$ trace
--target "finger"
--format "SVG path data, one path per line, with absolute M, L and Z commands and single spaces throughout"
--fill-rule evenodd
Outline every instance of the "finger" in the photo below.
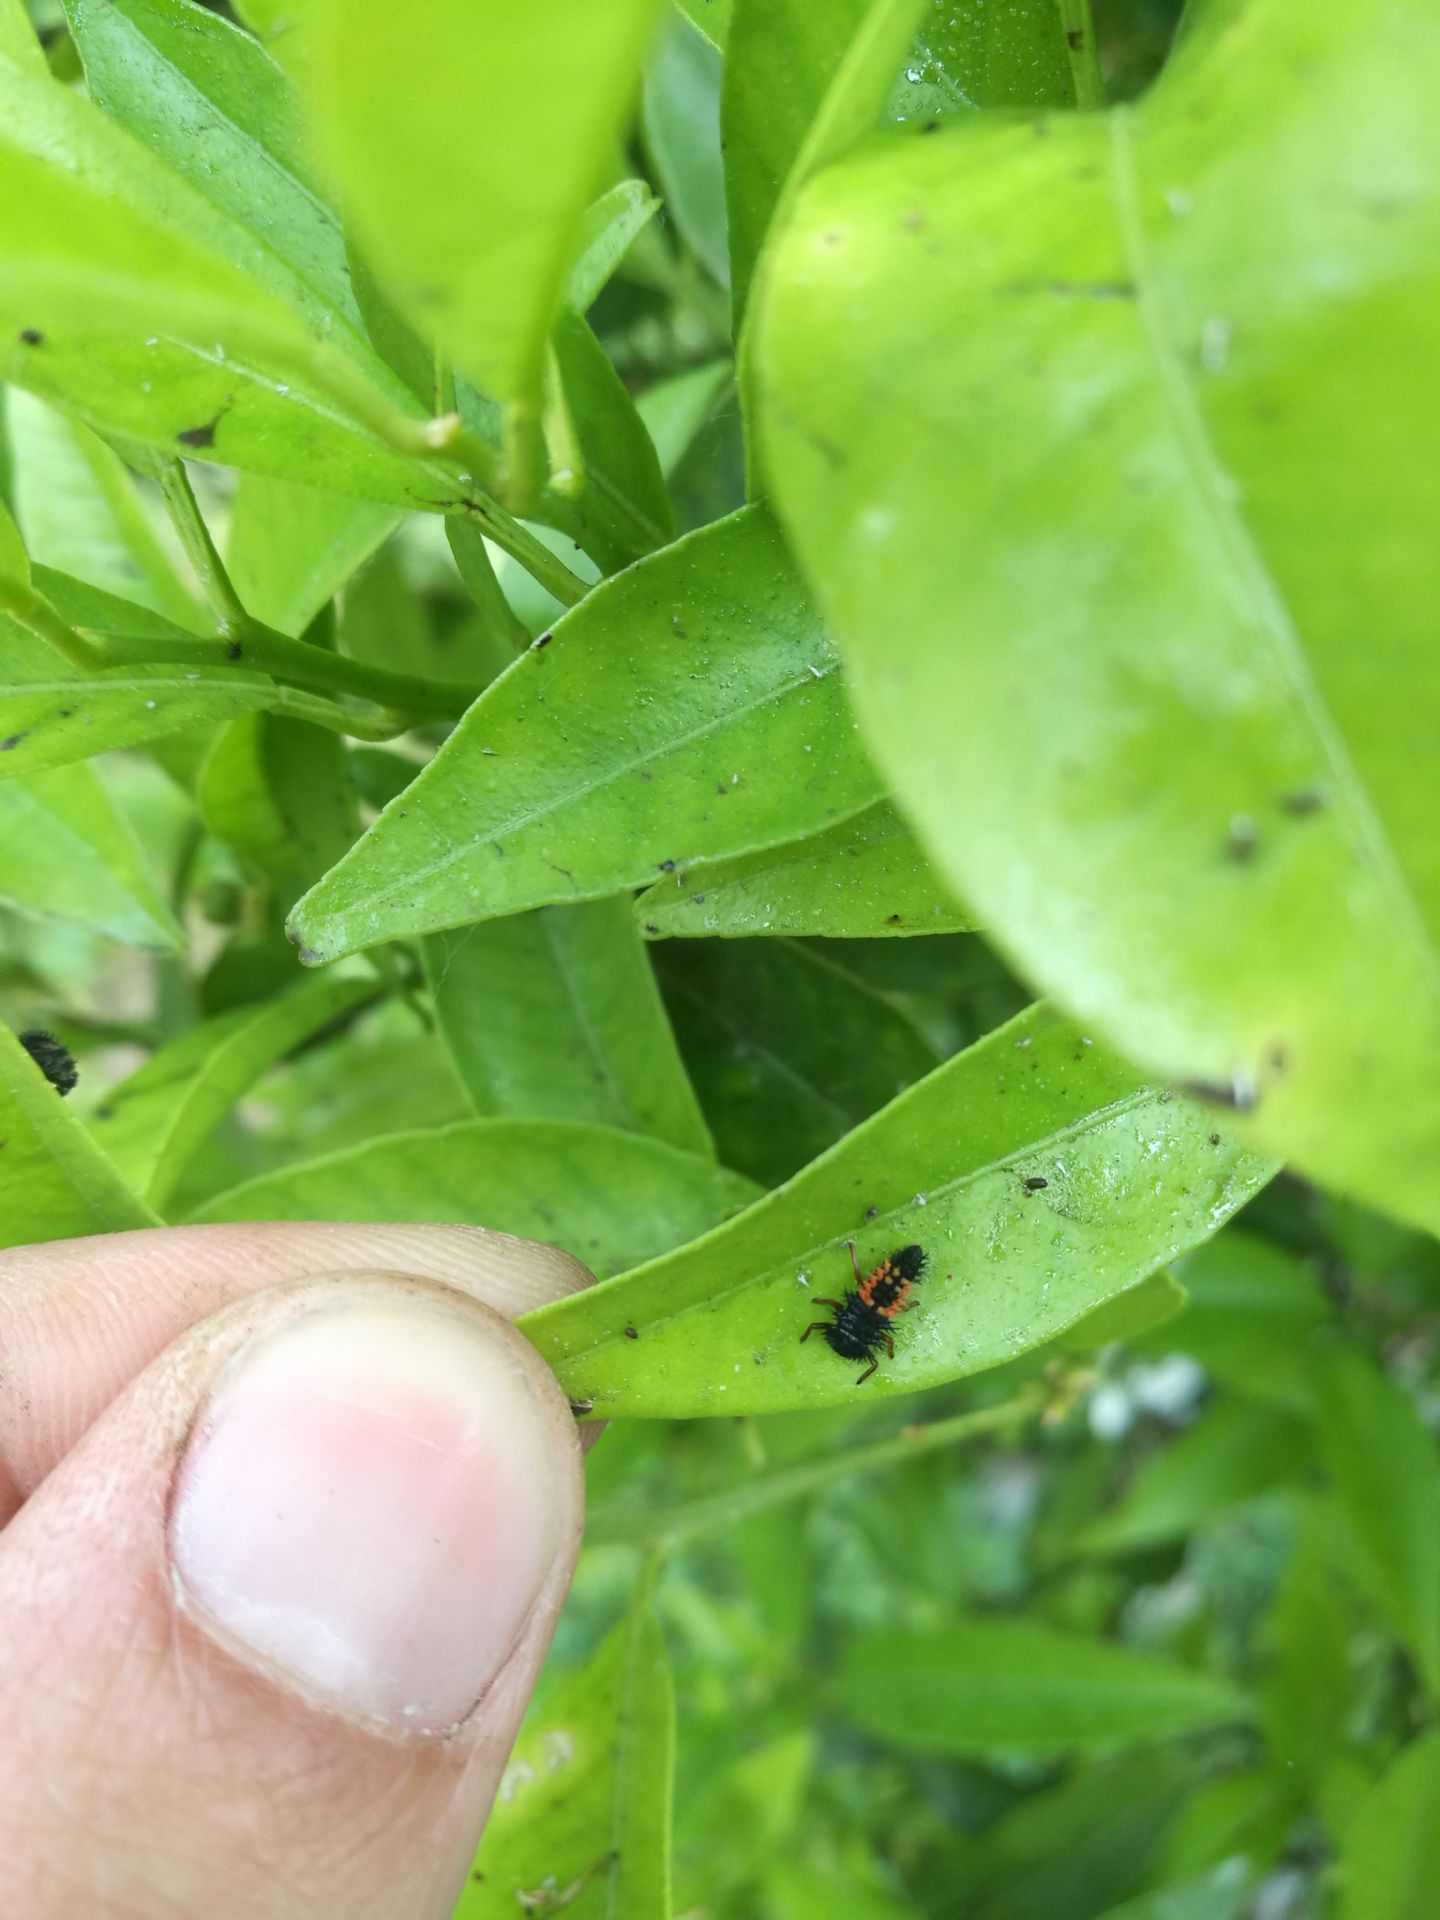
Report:
M 9 1911 L 44 1920 L 81 1913 L 152 1920 L 300 1920 L 337 1912 L 352 1920 L 441 1920 L 449 1911 L 533 1682 L 576 1551 L 582 1490 L 573 1417 L 541 1360 L 505 1319 L 467 1296 L 424 1280 L 352 1274 L 258 1293 L 191 1329 L 122 1394 L 43 1483 L 0 1538 L 0 1842 Z
M 151 1229 L 0 1252 L 0 1526 L 5 1522 L 124 1386 L 184 1330 L 222 1306 L 284 1281 L 368 1267 L 429 1277 L 477 1297 L 511 1317 L 591 1283 L 588 1270 L 562 1250 L 469 1226 L 436 1224 L 248 1223 Z

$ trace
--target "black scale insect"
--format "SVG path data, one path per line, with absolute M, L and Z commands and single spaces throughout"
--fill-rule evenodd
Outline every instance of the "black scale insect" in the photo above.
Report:
M 799 1337 L 802 1343 L 819 1330 L 832 1350 L 843 1358 L 870 1362 L 855 1382 L 859 1386 L 877 1370 L 880 1347 L 893 1359 L 894 1345 L 890 1324 L 895 1317 L 915 1304 L 909 1297 L 914 1284 L 921 1277 L 927 1257 L 920 1245 L 907 1245 L 886 1256 L 866 1275 L 862 1275 L 853 1241 L 847 1243 L 856 1282 L 855 1290 L 847 1290 L 843 1301 L 817 1297 L 813 1303 L 834 1309 L 832 1319 L 812 1322 Z

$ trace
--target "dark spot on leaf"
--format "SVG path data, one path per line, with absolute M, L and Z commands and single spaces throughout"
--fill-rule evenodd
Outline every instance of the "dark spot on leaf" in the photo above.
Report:
M 1083 30 L 1076 28 L 1066 29 L 1066 40 L 1070 49 L 1077 52 L 1081 50 L 1084 44 L 1084 37 Z
M 648 934 L 655 935 L 659 935 L 661 930 L 657 923 L 646 922 L 644 925 L 644 931 Z
M 638 1331 L 634 1326 L 626 1326 L 623 1331 L 625 1337 L 632 1340 L 637 1340 L 639 1336 Z
M 658 863 L 659 870 L 663 872 L 670 873 L 676 871 L 676 863 L 674 859 L 667 859 Z
M 1024 1176 L 1021 1182 L 1023 1189 L 1028 1195 L 1045 1189 L 1048 1185 L 1048 1181 L 1043 1176 Z
M 0 751 L 8 751 L 16 747 L 28 736 L 29 729 L 8 736 L 0 741 Z
M 887 916 L 887 924 L 896 925 L 901 924 L 901 915 L 898 913 L 893 913 Z
M 878 1204 L 871 1203 L 865 1210 L 864 1216 L 867 1220 L 877 1218 L 879 1211 Z
M 921 124 L 918 130 L 921 135 L 931 135 L 940 129 L 941 121 L 937 118 L 932 118 Z
M 18 337 L 19 341 L 28 346 L 35 347 L 43 344 L 44 337 L 42 332 L 37 329 L 28 327 L 20 330 Z
M 226 658 L 230 661 L 237 661 L 242 658 L 243 650 L 242 644 L 238 641 L 231 641 L 226 648 Z
M 1245 813 L 1236 813 L 1230 820 L 1227 833 L 1226 848 L 1227 858 L 1239 864 L 1247 863 L 1254 857 L 1258 844 L 1258 831 L 1253 817 Z
M 194 449 L 206 449 L 214 445 L 216 421 L 197 426 L 178 431 L 174 437 L 178 443 Z
M 1218 1132 L 1213 1132 L 1208 1136 L 1209 1142 L 1212 1146 L 1219 1146 L 1221 1143 L 1221 1136 Z
M 1327 804 L 1327 794 L 1321 785 L 1316 783 L 1281 794 L 1278 803 L 1282 811 L 1294 817 L 1305 817 L 1322 810 Z
M 691 898 L 693 903 L 698 905 L 705 901 L 706 896 L 703 892 L 692 894 Z
M 67 1048 L 55 1036 L 44 1030 L 31 1030 L 19 1033 L 19 1042 L 51 1085 L 62 1097 L 72 1091 L 78 1082 L 78 1071 L 73 1057 Z

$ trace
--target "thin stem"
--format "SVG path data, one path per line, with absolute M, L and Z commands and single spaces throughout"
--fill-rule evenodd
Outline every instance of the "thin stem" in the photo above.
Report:
M 1057 0 L 1069 54 L 1077 107 L 1083 111 L 1103 110 L 1108 104 L 1098 53 L 1089 0 Z
M 224 636 L 243 631 L 249 624 L 248 616 L 230 580 L 200 510 L 183 463 L 177 459 L 157 459 L 149 463 L 172 522 Z
M 289 689 L 279 689 L 276 699 L 267 703 L 267 710 L 281 717 L 302 720 L 363 742 L 378 742 L 392 739 L 408 731 L 412 723 L 405 715 L 383 712 L 373 715 L 363 715 L 310 694 Z
M 64 622 L 42 597 L 31 588 L 12 578 L 0 578 L 0 610 L 57 653 L 71 666 L 85 673 L 97 671 L 107 663 L 92 644 Z
M 444 682 L 402 673 L 313 647 L 247 620 L 234 638 L 147 638 L 99 637 L 94 665 L 174 663 L 218 670 L 254 669 L 286 683 L 372 701 L 415 717 L 442 718 L 458 715 L 480 694 L 479 685 Z
M 477 521 L 491 540 L 514 559 L 557 600 L 567 607 L 577 604 L 590 590 L 589 584 L 571 571 L 527 528 L 491 499 L 481 496 L 447 503 Z
M 836 1454 L 828 1454 L 748 1480 L 718 1493 L 678 1504 L 669 1510 L 635 1516 L 617 1514 L 608 1523 L 603 1510 L 591 1516 L 586 1539 L 672 1545 L 683 1540 L 731 1526 L 761 1510 L 813 1493 L 840 1479 L 891 1468 L 962 1441 L 1018 1427 L 1042 1411 L 1047 1390 L 1037 1382 L 1002 1404 L 917 1427 L 906 1427 L 897 1435 Z

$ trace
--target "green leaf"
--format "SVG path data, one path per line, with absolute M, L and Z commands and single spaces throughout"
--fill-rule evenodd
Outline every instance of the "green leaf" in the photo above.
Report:
M 787 940 L 737 948 L 708 944 L 656 950 L 657 972 L 678 1032 L 681 1048 L 714 1131 L 721 1160 L 769 1186 L 780 1182 L 933 1068 L 941 1056 L 902 1004 L 846 967 L 843 953 Z
M 718 50 L 724 51 L 730 29 L 734 0 L 675 0 L 678 7 Z
M 341 740 L 335 733 L 270 713 L 247 713 L 232 721 L 218 736 L 202 764 L 196 786 L 196 801 L 208 830 L 250 860 L 272 881 L 282 910 L 288 908 L 300 893 L 349 849 L 358 832 L 358 809 Z
M 195 1217 L 202 1220 L 311 1219 L 467 1222 L 562 1246 L 599 1275 L 614 1274 L 704 1233 L 753 1197 L 756 1188 L 703 1155 L 690 1154 L 636 1134 L 590 1124 L 504 1118 L 394 1134 L 251 1181 L 209 1201 Z
M 1253 1891 L 1254 1874 L 1249 1862 L 1242 1858 L 1222 1861 L 1204 1876 L 1178 1884 L 1161 1887 L 1107 1911 L 1101 1920 L 1238 1920 L 1251 1911 L 1249 1904 Z
M 30 65 L 38 74 L 47 72 L 44 54 L 30 20 L 23 0 L 0 0 L 0 56 L 18 63 Z
M 298 638 L 333 596 L 394 529 L 398 516 L 393 508 L 254 473 L 240 475 L 231 508 L 226 560 L 228 573 L 244 608 L 256 621 Z M 471 531 L 461 520 L 447 520 L 446 526 Z
M 1407 1647 L 1432 1695 L 1440 1685 L 1440 1464 L 1434 1439 L 1406 1394 L 1358 1352 L 1336 1352 L 1323 1375 L 1322 1450 L 1354 1549 L 1347 1562 L 1382 1608 L 1390 1625 Z
M 1185 1258 L 1179 1271 L 1189 1297 L 1182 1321 L 1149 1343 L 1153 1352 L 1183 1349 L 1212 1374 L 1237 1388 L 1245 1397 L 1301 1414 L 1314 1413 L 1317 1394 L 1314 1334 L 1332 1318 L 1332 1309 L 1316 1278 L 1296 1256 L 1234 1226 Z
M 75 577 L 159 613 L 185 630 L 202 633 L 214 630 L 162 546 L 137 494 L 134 481 L 116 454 L 79 422 L 68 420 L 19 387 L 5 394 L 5 423 L 16 468 L 14 495 L 16 516 L 33 561 Z
M 845 938 L 968 930 L 976 921 L 955 899 L 890 803 L 882 800 L 829 830 L 758 853 L 701 865 L 656 881 L 635 903 L 636 916 L 650 937 L 682 936 L 813 935 Z
M 1117 1644 L 1091 1640 L 1025 1621 L 969 1621 L 934 1630 L 897 1635 L 887 1628 L 848 1641 L 836 1682 L 848 1718 L 878 1737 L 929 1751 L 960 1754 L 999 1749 L 1047 1754 L 1077 1748 L 1104 1748 L 1170 1736 L 1220 1722 L 1248 1719 L 1250 1703 L 1228 1682 Z
M 728 359 L 719 359 L 656 382 L 637 398 L 637 409 L 656 449 L 663 474 L 668 478 L 690 449 L 696 437 L 714 413 L 732 378 L 732 365 Z
M 909 1241 L 928 1248 L 931 1268 L 917 1289 L 918 1309 L 896 1326 L 896 1353 L 865 1386 L 871 1398 L 907 1392 L 986 1369 L 1037 1346 L 1215 1229 L 1273 1170 L 1214 1132 L 1207 1118 L 1183 1100 L 1144 1088 L 1067 1022 L 1034 1008 L 928 1075 L 777 1191 L 720 1230 L 623 1281 L 527 1315 L 524 1328 L 575 1397 L 593 1400 L 598 1411 L 650 1416 L 747 1413 L 852 1401 L 859 1369 L 816 1340 L 800 1343 L 818 1294 L 834 1296 L 852 1285 L 845 1240 L 854 1235 L 866 1263 Z M 1026 1192 L 1025 1178 L 1044 1175 L 1045 1191 Z
M 0 780 L 31 773 L 119 748 L 134 746 L 179 730 L 210 728 L 242 712 L 267 705 L 277 697 L 275 685 L 263 676 L 241 671 L 219 675 L 165 667 L 118 668 L 65 678 L 63 664 L 36 643 L 46 674 L 40 678 L 34 654 L 17 659 L 19 636 L 0 618 L 0 635 L 6 652 L 0 666 L 0 718 L 6 731 L 0 739 Z
M 305 0 L 314 56 L 305 73 L 318 121 L 375 267 L 482 389 L 535 415 L 546 342 L 584 212 L 631 106 L 654 11 L 653 0 L 611 0 L 601 8 L 580 0 L 542 0 L 522 8 L 491 11 L 480 30 L 468 0 L 419 0 L 404 9 L 369 9 L 361 20 L 345 0 Z
M 157 1217 L 135 1195 L 8 1028 L 0 1025 L 0 1222 L 0 1246 L 13 1246 L 160 1224 Z
M 424 448 L 417 404 L 360 337 L 259 241 L 78 94 L 0 59 L 0 190 L 10 211 L 0 243 L 0 375 L 113 433 L 173 455 L 178 446 L 232 464 L 403 505 L 430 506 L 457 493 L 453 474 L 416 454 Z
M 931 0 L 889 99 L 889 115 L 898 120 L 932 120 L 957 111 L 996 108 L 1038 109 L 1075 104 L 1075 88 L 1063 24 L 1064 0 L 1019 0 L 1019 4 L 961 9 L 944 0 Z
M 725 191 L 729 210 L 730 258 L 736 323 L 744 313 L 751 280 L 775 208 L 813 120 L 855 34 L 870 10 L 870 0 L 739 0 L 725 60 L 721 105 L 725 150 Z
M 1167 1326 L 1185 1310 L 1189 1299 L 1186 1289 L 1166 1270 L 1149 1275 L 1143 1282 L 1105 1302 L 1064 1331 L 1058 1343 L 1070 1352 L 1092 1352 L 1115 1343 L 1129 1343 L 1159 1327 Z
M 197 190 L 251 231 L 334 311 L 358 326 L 359 314 L 350 285 L 343 233 L 302 141 L 295 95 L 284 73 L 256 39 L 189 0 L 65 0 L 66 16 L 81 55 L 91 98 Z
M 1163 1078 L 1205 1084 L 1254 1113 L 1254 1137 L 1309 1171 L 1433 1229 L 1440 1221 L 1439 872 L 1428 761 L 1437 715 L 1432 637 L 1421 610 L 1440 598 L 1440 551 L 1429 535 L 1440 394 L 1428 332 L 1440 293 L 1440 127 L 1429 107 L 1440 50 L 1432 10 L 1411 0 L 1376 0 L 1319 14 L 1271 0 L 1229 0 L 1210 15 L 1245 28 L 1202 35 L 1138 110 L 1019 123 L 966 120 L 924 140 L 894 136 L 813 181 L 778 247 L 754 343 L 766 466 L 787 524 L 844 642 L 864 734 L 929 851 L 1025 973 Z
M 716 281 L 728 286 L 727 214 L 720 127 L 721 57 L 705 35 L 678 13 L 672 15 L 646 66 L 643 95 L 643 121 L 645 141 L 664 195 L 666 210 L 689 247 Z
M 1335 1559 L 1331 1535 L 1308 1505 L 1299 1510 L 1299 1530 L 1262 1633 L 1273 1661 L 1260 1686 L 1262 1720 L 1268 1748 L 1277 1763 L 1303 1780 L 1317 1783 L 1344 1742 L 1352 1704 L 1347 1684 L 1351 1633 L 1350 1615 L 1337 1590 Z
M 517 1739 L 470 1876 L 452 1920 L 510 1920 L 521 1911 L 563 1911 L 574 1920 L 669 1920 L 671 1803 L 675 1724 L 672 1684 L 664 1643 L 650 1603 L 650 1580 L 643 1580 L 627 1614 L 580 1670 L 564 1677 Z
M 160 1050 L 108 1093 L 93 1117 L 93 1135 L 131 1186 L 159 1210 L 165 1210 L 192 1160 L 219 1122 L 270 1066 L 327 1025 L 376 996 L 374 980 L 329 977 L 305 982 L 288 992 L 192 1027 Z
M 425 962 L 440 1028 L 477 1114 L 586 1121 L 634 1131 L 704 1155 L 713 1151 L 703 1116 L 683 1067 L 648 961 L 624 899 L 541 910 L 436 935 L 425 942 Z
M 94 768 L 66 765 L 22 779 L 0 782 L 0 844 L 6 849 L 0 867 L 0 898 L 23 911 L 75 921 L 126 945 L 179 952 L 184 944 L 182 932 L 164 897 L 147 872 L 139 843 Z
M 565 301 L 581 315 L 587 311 L 622 261 L 634 239 L 659 210 L 661 203 L 642 179 L 624 179 L 607 190 L 586 211 L 580 223 L 565 288 Z
M 558 493 L 562 478 L 575 488 L 573 511 L 544 506 L 546 520 L 569 530 L 605 571 L 613 571 L 660 546 L 674 535 L 674 516 L 655 449 L 625 387 L 583 316 L 568 309 L 557 316 L 551 340 L 579 467 L 569 475 L 552 471 L 549 494 Z
M 1212 1518 L 1278 1484 L 1301 1480 L 1313 1461 L 1314 1441 L 1305 1426 L 1283 1413 L 1222 1400 L 1202 1413 L 1196 1422 L 1146 1459 L 1118 1502 L 1082 1531 L 1072 1545 L 1082 1553 L 1109 1555 L 1133 1552 L 1188 1535 Z M 1169 1345 L 1184 1347 L 1183 1322 L 1168 1336 Z
M 996 1823 L 987 1835 L 977 1877 L 984 1896 L 978 1911 L 989 1920 L 1095 1920 L 1096 1913 L 1139 1890 L 1175 1816 L 1194 1788 L 1191 1766 L 1164 1747 L 1071 1771 L 1056 1784 L 1028 1796 Z
M 292 934 L 313 963 L 383 941 L 563 901 L 602 897 L 647 882 L 667 866 L 785 841 L 852 813 L 876 798 L 875 778 L 857 748 L 834 657 L 767 512 L 757 506 L 680 541 L 596 589 L 474 703 L 424 773 L 294 911 Z
M 1431 1730 L 1404 1748 L 1365 1798 L 1347 1835 L 1339 1863 L 1340 1885 L 1339 1920 L 1428 1920 L 1434 1910 L 1435 1886 L 1440 1874 L 1440 1733 Z

